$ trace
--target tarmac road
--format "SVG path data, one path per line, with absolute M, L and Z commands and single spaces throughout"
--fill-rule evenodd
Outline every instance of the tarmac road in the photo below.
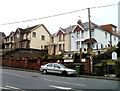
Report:
M 35 90 L 40 91 L 46 90 L 46 91 L 50 90 L 50 91 L 54 90 L 58 91 L 58 90 L 62 91 L 61 90 L 80 91 L 91 91 L 95 90 L 97 91 L 103 89 L 101 90 L 108 91 L 106 90 L 110 91 L 111 90 L 118 91 L 119 83 L 119 81 L 111 80 L 99 79 L 95 78 L 91 78 L 75 77 L 64 77 L 59 75 L 55 75 L 49 74 L 45 75 L 38 72 L 29 72 L 17 70 L 5 69 L 0 69 L 3 71 L 0 71 L 2 74 L 2 86 L 0 86 L 0 89 L 4 89 L 3 91 L 5 90 L 10 91 L 28 91 L 32 90 L 31 91 Z

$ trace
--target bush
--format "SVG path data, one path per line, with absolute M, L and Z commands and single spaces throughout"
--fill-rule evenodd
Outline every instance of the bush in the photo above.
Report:
M 100 54 L 96 56 L 93 56 L 93 60 L 94 62 L 100 60 L 105 60 L 113 58 L 112 57 L 112 52 L 116 51 L 114 52 L 116 52 L 118 57 L 120 57 L 120 48 L 115 48 L 117 49 L 113 48 L 108 50 L 104 53 Z

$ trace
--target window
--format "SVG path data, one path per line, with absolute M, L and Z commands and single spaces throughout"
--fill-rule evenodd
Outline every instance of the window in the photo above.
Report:
M 59 65 L 55 64 L 54 65 L 55 68 L 59 68 Z
M 44 49 L 48 49 L 48 45 L 47 47 L 45 44 Z
M 94 37 L 94 31 L 91 31 L 91 37 Z
M 116 41 L 116 37 L 114 37 L 114 41 Z
M 77 49 L 80 49 L 80 41 L 78 41 L 77 44 Z
M 103 49 L 103 44 L 101 44 L 101 49 Z
M 59 35 L 59 41 L 62 41 L 63 40 L 62 35 L 63 34 Z
M 64 41 L 65 40 L 65 36 L 66 35 L 62 34 L 60 35 L 59 36 L 59 41 Z
M 48 67 L 52 67 L 54 65 L 51 63 L 46 66 Z
M 15 35 L 17 36 L 15 37 L 20 38 L 20 35 L 18 34 Z
M 43 49 L 43 46 L 41 46 L 41 49 Z
M 80 38 L 80 31 L 77 31 L 77 38 Z
M 28 39 L 28 34 L 26 34 L 26 39 Z
M 11 37 L 11 41 L 13 41 L 13 37 Z
M 107 38 L 107 32 L 105 32 L 105 38 Z
M 62 47 L 60 43 L 59 46 L 59 51 L 62 51 Z
M 65 52 L 65 44 L 63 44 L 63 49 Z
M 84 32 L 82 30 L 81 37 L 84 38 Z
M 63 33 L 63 40 L 65 40 L 65 35 Z
M 51 38 L 52 43 L 54 43 L 54 37 Z
M 33 32 L 32 35 L 32 37 L 36 37 L 36 32 Z
M 43 34 L 41 37 L 41 40 L 45 40 L 45 36 Z
M 114 27 L 112 27 L 113 32 L 116 32 L 116 28 Z

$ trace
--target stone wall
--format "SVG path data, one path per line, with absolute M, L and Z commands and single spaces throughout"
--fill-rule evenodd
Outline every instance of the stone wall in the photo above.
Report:
M 48 51 L 47 50 L 43 50 L 31 49 L 17 49 L 10 51 L 6 53 L 3 57 L 7 58 L 5 57 L 11 57 L 11 56 L 15 58 L 19 58 L 32 57 L 40 57 L 46 55 L 44 54 L 48 54 Z

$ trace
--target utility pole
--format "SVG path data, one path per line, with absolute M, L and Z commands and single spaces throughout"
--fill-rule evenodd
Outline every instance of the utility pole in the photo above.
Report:
M 90 42 L 89 48 L 90 52 L 92 52 L 92 48 L 91 35 L 91 23 L 90 16 L 91 18 L 90 13 L 90 8 L 88 8 L 88 14 L 89 26 L 89 44 Z
M 89 49 L 91 54 L 92 50 L 92 46 L 91 35 L 91 23 L 90 16 L 91 18 L 90 13 L 90 8 L 88 8 L 88 14 L 89 26 Z M 91 70 L 91 74 L 93 71 L 93 61 L 91 56 L 90 59 L 90 64 L 91 68 L 90 66 Z

